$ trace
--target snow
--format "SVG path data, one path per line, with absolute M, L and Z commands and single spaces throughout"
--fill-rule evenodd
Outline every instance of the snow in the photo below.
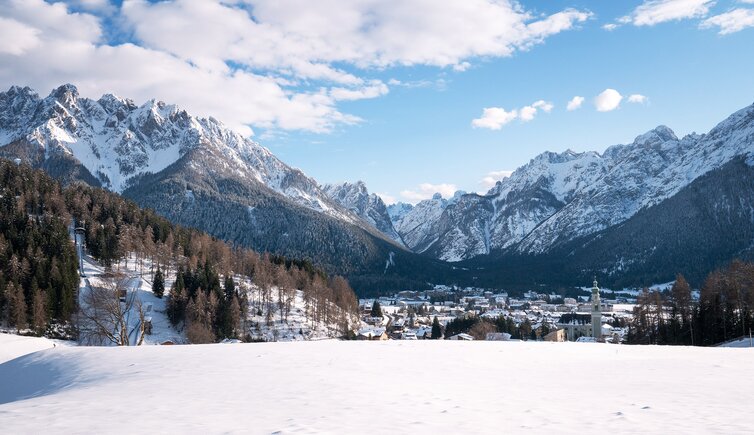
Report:
M 754 339 L 749 336 L 745 336 L 747 337 L 742 337 L 738 339 L 729 341 L 719 345 L 719 347 L 738 348 L 754 348 Z
M 581 434 L 588 433 L 751 433 L 754 429 L 748 397 L 754 388 L 754 377 L 750 376 L 754 352 L 748 349 L 669 347 L 566 343 L 429 341 L 317 342 L 108 348 L 56 347 L 0 364 L 0 410 L 4 433 L 139 433 L 293 433 L 495 433 L 518 432 Z
M 41 337 L 28 337 L 5 333 L 0 333 L 0 364 L 24 355 L 46 349 L 51 349 L 63 342 L 60 340 L 53 340 Z
M 641 209 L 655 205 L 671 197 L 702 175 L 720 167 L 737 156 L 747 157 L 747 161 L 754 163 L 754 104 L 733 114 L 705 135 L 690 134 L 680 139 L 666 126 L 659 126 L 637 137 L 633 143 L 611 146 L 604 153 L 588 152 L 578 153 L 568 150 L 562 153 L 544 152 L 497 183 L 486 195 L 464 195 L 465 208 L 451 207 L 437 198 L 421 202 L 414 207 L 398 204 L 390 207 L 389 212 L 395 227 L 409 248 L 417 252 L 429 252 L 437 258 L 448 261 L 463 260 L 498 249 L 514 248 L 521 253 L 536 254 L 547 252 L 560 244 L 623 222 L 635 215 Z M 636 260 L 631 258 L 618 262 L 617 268 L 627 268 Z
M 140 268 L 134 257 L 130 256 L 128 263 L 122 263 L 113 269 L 124 275 L 126 286 L 130 292 L 136 291 L 135 297 L 142 303 L 146 316 L 151 317 L 152 325 L 152 333 L 144 337 L 144 345 L 158 344 L 168 341 L 179 343 L 186 342 L 184 334 L 175 330 L 170 323 L 166 313 L 167 294 L 175 279 L 174 269 L 172 274 L 166 271 L 165 294 L 163 298 L 156 297 L 152 291 L 152 283 L 146 279 L 151 279 L 150 268 L 152 263 L 147 259 L 143 260 L 143 264 Z M 81 280 L 79 292 L 80 302 L 83 306 L 85 296 L 89 290 L 90 286 L 104 286 L 101 277 L 105 269 L 87 255 L 84 255 L 84 276 Z M 132 313 L 130 327 L 138 326 L 138 314 Z M 136 338 L 134 334 L 132 344 L 136 344 Z
M 322 191 L 327 194 L 329 198 L 354 214 L 354 222 L 361 221 L 374 228 L 401 246 L 404 246 L 401 237 L 393 226 L 393 222 L 388 210 L 381 197 L 373 193 L 369 193 L 364 182 L 358 181 L 355 183 L 343 183 L 335 185 L 326 185 L 322 187 Z
M 177 161 L 190 150 L 202 148 L 215 151 L 219 159 L 203 161 L 193 167 L 211 173 L 226 172 L 246 181 L 259 182 L 303 206 L 351 223 L 352 214 L 334 204 L 314 180 L 309 178 L 299 170 L 288 166 L 261 145 L 230 130 L 214 118 L 198 118 L 176 106 L 152 99 L 138 107 L 133 101 L 108 94 L 97 100 L 80 97 L 74 85 L 62 85 L 45 98 L 41 98 L 29 88 L 12 88 L 7 92 L 0 92 L 0 116 L 5 118 L 0 130 L 0 147 L 18 139 L 26 139 L 44 149 L 48 158 L 51 153 L 62 153 L 72 155 L 110 190 L 121 192 L 134 183 L 141 175 L 159 173 Z

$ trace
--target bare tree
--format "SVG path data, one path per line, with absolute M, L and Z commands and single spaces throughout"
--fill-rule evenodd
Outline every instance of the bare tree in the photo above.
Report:
M 145 316 L 141 301 L 137 296 L 136 291 L 128 291 L 128 278 L 116 277 L 103 278 L 103 286 L 89 286 L 82 296 L 79 314 L 80 339 L 83 343 L 91 345 L 100 345 L 111 344 L 119 346 L 142 345 L 145 334 Z
M 44 332 L 45 327 L 47 323 L 47 318 L 46 299 L 42 291 L 38 288 L 34 291 L 32 305 L 32 325 L 36 333 L 40 334 Z
M 20 285 L 16 286 L 12 282 L 8 284 L 6 291 L 9 304 L 9 312 L 10 324 L 16 327 L 17 331 L 27 328 L 27 319 L 26 314 L 27 306 L 25 300 L 23 289 Z

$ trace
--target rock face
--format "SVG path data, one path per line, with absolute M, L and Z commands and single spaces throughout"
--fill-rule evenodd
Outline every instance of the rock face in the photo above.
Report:
M 741 156 L 750 162 L 754 144 L 754 105 L 735 113 L 704 135 L 691 134 L 679 139 L 668 127 L 660 126 L 638 137 L 630 144 L 611 146 L 604 153 L 588 152 L 543 153 L 494 186 L 486 195 L 462 195 L 451 202 L 436 198 L 413 207 L 401 204 L 392 206 L 391 216 L 395 227 L 409 248 L 448 261 L 460 261 L 496 251 L 512 250 L 522 255 L 545 254 L 569 242 L 627 221 L 641 210 L 658 204 L 672 197 L 699 177 Z
M 361 180 L 355 183 L 344 183 L 337 185 L 326 185 L 322 188 L 331 199 L 356 215 L 396 242 L 404 245 L 401 237 L 395 229 L 387 208 L 383 201 L 378 195 L 369 193 L 366 186 Z

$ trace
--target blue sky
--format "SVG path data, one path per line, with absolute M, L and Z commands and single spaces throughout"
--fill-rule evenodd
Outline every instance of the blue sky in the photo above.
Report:
M 631 142 L 634 137 L 660 124 L 669 125 L 679 136 L 693 131 L 706 132 L 729 114 L 754 102 L 754 28 L 723 36 L 711 29 L 699 29 L 695 19 L 664 23 L 649 27 L 624 27 L 610 31 L 602 30 L 602 24 L 631 10 L 627 2 L 584 2 L 578 3 L 597 15 L 578 30 L 554 36 L 543 44 L 508 58 L 476 61 L 465 73 L 432 68 L 385 71 L 383 76 L 406 80 L 443 80 L 445 86 L 394 90 L 378 100 L 355 101 L 347 110 L 367 120 L 362 124 L 325 135 L 298 134 L 264 141 L 282 158 L 324 182 L 362 179 L 374 190 L 404 201 L 399 192 L 414 189 L 421 183 L 452 184 L 467 191 L 485 191 L 480 181 L 490 172 L 515 169 L 543 151 L 602 150 L 611 144 Z M 471 127 L 471 120 L 480 116 L 483 107 L 499 106 L 509 110 L 527 105 L 542 98 L 555 105 L 550 114 L 539 114 L 530 122 L 513 121 L 496 131 Z M 612 112 L 596 112 L 591 100 L 606 88 L 614 88 L 624 95 L 638 93 L 649 98 L 645 104 L 623 104 Z M 566 111 L 566 103 L 576 94 L 586 98 L 580 110 Z
M 510 2 L 486 0 L 322 1 L 284 0 L 275 1 L 169 2 L 81 0 L 55 3 L 38 0 L 0 0 L 0 86 L 30 85 L 43 94 L 64 81 L 76 84 L 84 95 L 94 97 L 109 91 L 142 102 L 154 97 L 180 105 L 201 116 L 213 116 L 266 145 L 280 158 L 324 183 L 361 180 L 388 200 L 416 201 L 440 189 L 446 195 L 454 189 L 485 192 L 491 175 L 497 178 L 544 151 L 601 150 L 612 144 L 630 142 L 635 136 L 663 123 L 678 133 L 705 132 L 734 111 L 754 102 L 754 0 L 699 0 Z M 606 98 L 599 112 L 594 99 L 609 88 L 623 96 L 619 104 Z M 506 123 L 480 120 L 485 109 L 514 118 Z M 576 95 L 585 99 L 579 109 L 567 111 L 566 105 Z

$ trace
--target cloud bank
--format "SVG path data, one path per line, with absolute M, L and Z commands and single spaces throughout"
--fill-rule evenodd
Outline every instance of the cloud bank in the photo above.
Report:
M 44 93 L 64 82 L 75 83 L 83 95 L 95 98 L 109 91 L 141 102 L 154 97 L 177 104 L 200 116 L 214 116 L 242 133 L 251 134 L 251 127 L 329 132 L 341 125 L 355 124 L 362 120 L 341 110 L 338 102 L 377 98 L 389 92 L 388 85 L 369 76 L 392 67 L 427 66 L 462 71 L 471 67 L 475 59 L 506 57 L 544 42 L 548 37 L 574 28 L 592 16 L 589 12 L 569 8 L 549 15 L 531 13 L 515 2 L 503 0 L 449 0 L 440 5 L 430 0 L 361 0 L 352 2 L 293 0 L 249 0 L 148 2 L 143 0 L 124 0 L 120 7 L 101 0 L 74 0 L 49 4 L 42 0 L 0 0 L 0 88 L 26 84 Z

